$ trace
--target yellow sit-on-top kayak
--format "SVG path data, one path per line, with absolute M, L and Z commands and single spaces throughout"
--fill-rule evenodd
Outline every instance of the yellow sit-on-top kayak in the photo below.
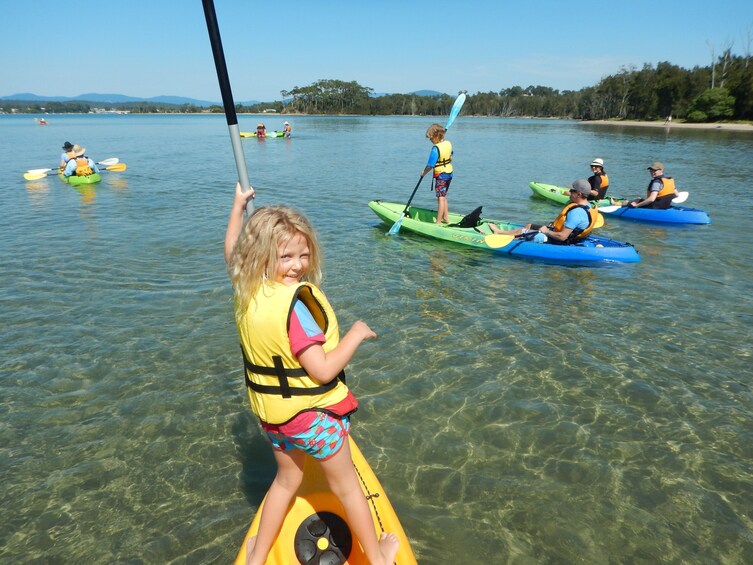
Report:
M 329 489 L 319 464 L 312 457 L 306 457 L 303 481 L 284 521 L 267 559 L 267 565 L 368 565 L 368 561 L 355 535 L 350 528 L 343 508 L 338 499 Z M 377 538 L 383 532 L 394 533 L 401 543 L 395 561 L 396 565 L 417 565 L 416 560 L 404 531 L 384 490 L 353 439 L 349 438 L 354 466 L 364 494 L 367 499 L 375 526 Z M 263 500 L 235 560 L 236 565 L 244 565 L 246 560 L 246 544 L 248 539 L 257 534 L 260 519 L 264 504 Z

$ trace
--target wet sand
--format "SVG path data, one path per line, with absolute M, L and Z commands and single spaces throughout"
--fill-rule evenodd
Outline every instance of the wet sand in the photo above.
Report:
M 678 129 L 715 129 L 753 132 L 753 124 L 743 123 L 687 123 L 674 121 L 670 124 L 665 125 L 664 121 L 631 121 L 627 120 L 623 121 L 609 120 L 593 120 L 589 121 L 582 121 L 579 123 L 590 125 L 623 126 L 648 127 Z

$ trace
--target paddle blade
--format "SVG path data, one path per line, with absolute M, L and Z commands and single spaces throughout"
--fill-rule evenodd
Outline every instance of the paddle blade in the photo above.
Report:
M 602 214 L 597 214 L 597 217 L 594 226 L 594 228 L 598 228 L 603 227 L 604 223 L 605 223 L 604 218 Z
M 53 170 L 54 169 L 48 168 L 42 168 L 38 169 L 34 169 L 26 171 L 27 173 L 36 174 L 43 173 L 47 173 Z
M 105 159 L 99 162 L 97 162 L 97 164 L 105 167 L 108 167 L 116 164 L 119 163 L 119 159 L 115 157 L 111 158 Z
M 405 216 L 405 213 L 403 213 L 390 229 L 388 233 L 388 235 L 396 235 L 399 231 L 401 227 L 402 222 Z
M 516 238 L 512 235 L 498 234 L 493 234 L 485 236 L 484 240 L 488 247 L 495 249 L 503 247 L 507 245 L 512 242 Z
M 34 180 L 38 180 L 46 177 L 48 175 L 45 173 L 36 173 L 28 172 L 23 175 L 25 179 L 30 181 Z
M 605 206 L 599 207 L 599 211 L 605 213 L 611 213 L 616 211 L 620 209 L 621 207 L 622 206 L 618 206 L 614 205 L 616 206 Z
M 679 192 L 677 197 L 676 197 L 671 201 L 675 204 L 680 204 L 686 201 L 690 194 L 686 191 L 681 191 L 683 192 Z
M 106 170 L 114 172 L 121 172 L 126 170 L 128 166 L 124 163 L 119 163 L 114 165 L 106 167 L 105 171 Z
M 461 110 L 464 103 L 466 99 L 466 93 L 461 93 L 456 99 L 451 109 L 449 117 L 445 127 L 446 131 L 454 121 Z

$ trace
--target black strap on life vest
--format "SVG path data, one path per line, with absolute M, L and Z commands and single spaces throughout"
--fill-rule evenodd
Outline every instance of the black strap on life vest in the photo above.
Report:
M 346 380 L 344 371 L 340 372 L 337 377 L 328 383 L 315 387 L 307 388 L 291 387 L 288 381 L 291 378 L 300 378 L 308 375 L 304 368 L 284 368 L 281 356 L 273 356 L 274 367 L 259 366 L 250 362 L 246 356 L 241 345 L 245 371 L 245 382 L 247 387 L 256 392 L 261 394 L 280 395 L 284 398 L 289 398 L 293 396 L 318 395 L 329 391 L 337 386 L 337 379 L 345 384 Z M 279 386 L 263 385 L 254 382 L 248 377 L 249 372 L 259 374 L 278 377 Z
M 445 159 L 440 159 L 441 153 L 440 149 L 437 145 L 433 146 L 436 147 L 438 152 L 438 159 L 434 167 L 444 166 L 450 164 L 452 161 L 452 155 Z

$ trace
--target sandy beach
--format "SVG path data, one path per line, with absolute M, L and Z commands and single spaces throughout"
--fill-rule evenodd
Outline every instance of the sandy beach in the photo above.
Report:
M 605 120 L 593 120 L 589 121 L 583 121 L 579 123 L 590 125 L 622 126 L 648 127 L 678 129 L 719 129 L 724 130 L 753 132 L 753 124 L 741 123 L 687 123 L 674 121 L 669 125 L 665 125 L 664 121 L 655 121 L 651 122 L 643 121 L 631 121 L 627 120 L 623 121 Z

